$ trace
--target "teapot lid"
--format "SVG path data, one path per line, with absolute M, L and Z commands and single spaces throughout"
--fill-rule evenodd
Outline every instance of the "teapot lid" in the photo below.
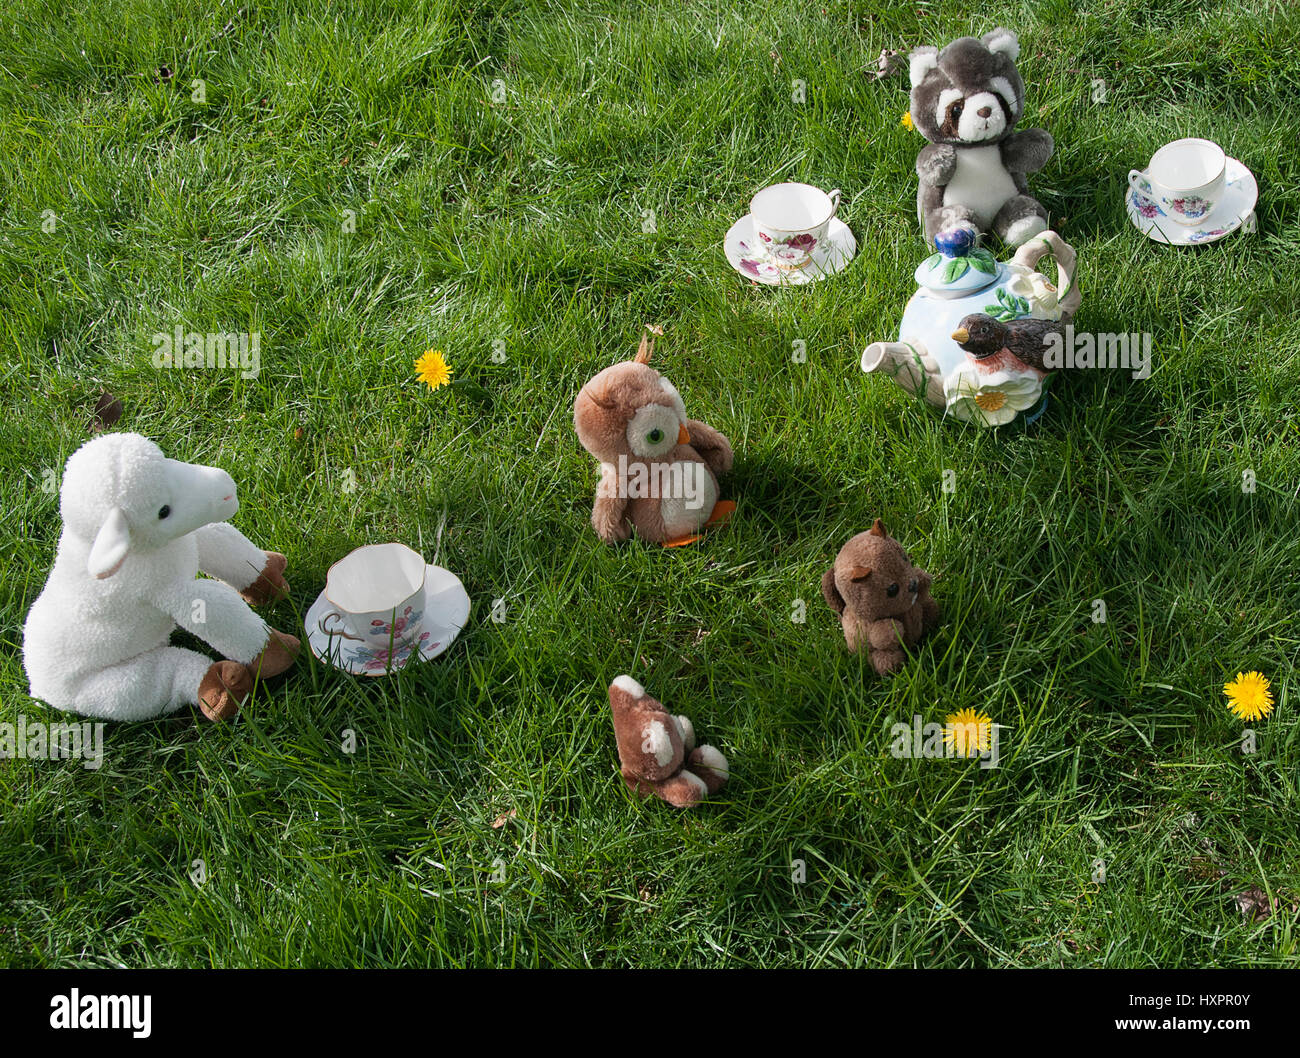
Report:
M 999 265 L 990 252 L 978 246 L 978 235 L 967 228 L 955 228 L 939 233 L 935 238 L 936 252 L 922 262 L 915 271 L 914 278 L 918 285 L 940 296 L 949 298 L 974 292 L 994 282 L 998 277 Z

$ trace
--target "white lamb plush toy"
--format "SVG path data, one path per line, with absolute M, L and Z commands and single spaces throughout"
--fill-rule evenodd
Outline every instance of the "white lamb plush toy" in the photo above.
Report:
M 156 444 L 137 433 L 112 433 L 87 442 L 68 459 L 59 496 L 63 526 L 54 566 L 25 623 L 23 651 L 31 695 L 65 711 L 116 720 L 141 720 L 171 713 L 187 704 L 198 705 L 209 720 L 232 717 L 252 689 L 255 675 L 268 678 L 291 667 L 300 641 L 271 629 L 247 606 L 286 596 L 285 556 L 260 550 L 226 521 L 238 511 L 235 483 L 224 470 L 166 459 Z M 169 645 L 169 635 L 179 625 L 204 640 L 228 660 L 216 662 L 198 652 Z M 195 579 L 200 570 L 215 579 Z

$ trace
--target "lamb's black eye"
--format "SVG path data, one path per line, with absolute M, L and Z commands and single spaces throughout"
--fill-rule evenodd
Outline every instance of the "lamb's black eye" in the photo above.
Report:
M 899 593 L 899 585 L 896 583 L 891 583 L 887 589 L 887 595 L 892 598 L 897 596 Z
M 908 591 L 915 594 L 918 590 L 918 580 L 914 577 L 909 583 Z
M 170 507 L 167 505 L 163 505 L 158 512 L 158 517 L 160 520 L 165 519 L 170 515 L 171 511 Z

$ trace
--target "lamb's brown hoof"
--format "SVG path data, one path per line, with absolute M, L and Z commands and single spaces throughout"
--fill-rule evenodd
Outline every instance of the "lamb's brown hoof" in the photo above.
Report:
M 271 635 L 261 653 L 250 662 L 248 666 L 254 676 L 265 680 L 283 673 L 292 667 L 301 648 L 300 642 L 296 637 L 271 629 Z
M 254 679 L 247 667 L 235 661 L 221 661 L 210 666 L 200 683 L 198 694 L 198 704 L 202 713 L 208 720 L 221 721 L 232 719 L 253 689 Z
M 287 560 L 284 555 L 274 552 L 266 552 L 266 563 L 256 580 L 241 592 L 244 599 L 252 605 L 260 605 L 281 600 L 289 595 L 289 586 L 283 574 L 287 566 Z

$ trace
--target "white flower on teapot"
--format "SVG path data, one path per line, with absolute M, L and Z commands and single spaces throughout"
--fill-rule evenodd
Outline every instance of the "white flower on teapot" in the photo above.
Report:
M 1030 307 L 1029 318 L 1048 320 L 1057 320 L 1061 318 L 1062 310 L 1059 303 L 1057 287 L 1048 280 L 1046 276 L 1026 266 L 1012 262 L 1005 265 L 1010 275 L 1005 288 L 1008 293 L 1025 299 Z

